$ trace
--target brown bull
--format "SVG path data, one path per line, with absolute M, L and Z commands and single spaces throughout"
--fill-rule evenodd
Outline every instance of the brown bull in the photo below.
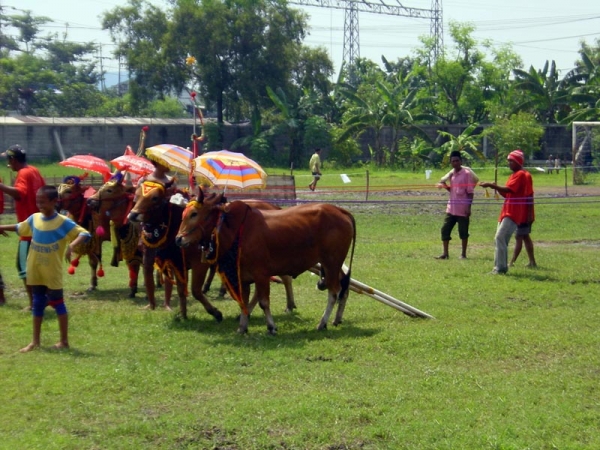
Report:
M 142 222 L 146 232 L 142 234 L 142 241 L 156 249 L 157 263 L 163 269 L 168 269 L 173 276 L 166 278 L 165 289 L 167 291 L 169 278 L 176 279 L 180 304 L 180 316 L 187 318 L 187 307 L 185 299 L 185 291 L 187 284 L 187 271 L 191 270 L 192 284 L 192 296 L 201 303 L 207 312 L 220 322 L 222 318 L 222 313 L 210 303 L 204 294 L 203 284 L 211 265 L 202 261 L 202 254 L 197 246 L 181 249 L 175 245 L 175 236 L 179 229 L 183 207 L 170 203 L 169 187 L 155 182 L 145 182 L 138 187 L 137 200 L 129 216 L 130 220 Z M 291 284 L 291 278 L 283 280 L 286 288 L 288 310 L 293 310 L 295 306 Z M 148 275 L 145 279 L 149 302 L 154 301 L 154 285 L 152 277 Z M 275 206 L 261 202 L 256 202 L 264 208 L 277 208 Z M 184 261 L 180 261 L 177 252 L 181 252 Z
M 142 254 L 138 246 L 140 233 L 139 227 L 127 221 L 127 215 L 131 209 L 133 198 L 133 192 L 132 188 L 125 186 L 122 177 L 118 174 L 102 185 L 95 194 L 87 200 L 87 205 L 97 213 L 98 222 L 95 232 L 99 237 L 101 241 L 111 241 L 113 246 L 114 254 L 110 265 L 117 266 L 120 259 L 124 260 L 129 270 L 129 278 L 130 298 L 135 297 L 138 287 L 139 270 L 141 265 Z
M 197 202 L 189 202 L 177 239 L 178 244 L 183 245 L 192 242 L 199 242 L 206 249 L 208 261 L 217 263 L 219 273 L 227 282 L 229 293 L 239 302 L 242 312 L 238 332 L 247 333 L 248 324 L 250 284 L 256 283 L 254 298 L 265 312 L 268 332 L 275 335 L 276 329 L 270 310 L 270 277 L 275 275 L 295 277 L 319 263 L 321 264 L 321 278 L 318 283 L 319 290 L 327 289 L 329 294 L 327 306 L 317 328 L 325 330 L 336 300 L 338 304 L 334 325 L 341 324 L 347 298 L 350 279 L 350 269 L 344 274 L 343 265 L 351 245 L 352 249 L 349 266 L 351 267 L 356 235 L 355 220 L 348 211 L 329 204 L 301 205 L 278 211 L 261 211 L 241 201 L 224 204 L 222 194 L 205 197 L 201 194 Z
M 201 301 L 200 298 L 205 298 L 204 294 L 208 291 L 216 269 L 216 264 L 210 264 L 206 262 L 200 245 L 191 245 L 194 241 L 180 239 L 175 243 L 184 249 L 185 256 L 187 267 L 192 269 L 192 291 L 195 298 Z M 281 276 L 279 280 L 274 280 L 283 284 L 286 292 L 286 312 L 292 312 L 296 307 L 292 285 L 292 277 L 288 276 Z M 279 210 L 279 207 L 269 202 L 259 200 L 250 199 L 242 201 L 259 210 Z M 251 312 L 256 304 L 254 298 L 247 309 Z M 226 286 L 222 286 L 220 290 L 220 296 L 223 297 L 226 290 Z M 182 221 L 185 221 L 185 215 L 193 210 L 186 208 Z M 203 286 L 206 277 L 206 282 Z
M 95 232 L 98 220 L 97 216 L 87 204 L 84 194 L 91 187 L 82 185 L 81 182 L 88 174 L 81 177 L 73 176 L 68 176 L 64 178 L 62 183 L 58 185 L 59 200 L 61 209 L 67 212 L 67 215 L 79 225 L 86 229 L 93 237 L 77 247 L 74 252 L 77 255 L 71 262 L 72 267 L 76 267 L 81 256 L 87 255 L 91 273 L 90 285 L 88 291 L 96 290 L 98 283 L 98 277 L 103 275 L 101 260 L 102 252 L 101 240 Z

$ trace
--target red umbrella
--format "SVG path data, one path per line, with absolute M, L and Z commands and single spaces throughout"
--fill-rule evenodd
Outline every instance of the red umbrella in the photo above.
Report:
M 89 154 L 87 155 L 75 155 L 64 160 L 58 163 L 63 166 L 75 168 L 98 173 L 103 176 L 103 181 L 105 182 L 111 177 L 111 170 L 107 163 L 101 158 Z
M 122 171 L 128 171 L 128 172 L 140 175 L 145 175 L 154 172 L 154 167 L 150 161 L 145 158 L 138 156 L 129 154 L 125 154 L 114 159 L 109 162 L 119 170 Z

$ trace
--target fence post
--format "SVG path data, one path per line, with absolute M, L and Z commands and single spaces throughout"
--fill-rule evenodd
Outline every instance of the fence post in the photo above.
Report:
M 368 201 L 369 191 L 369 172 L 367 169 L 366 174 L 366 196 L 365 201 Z

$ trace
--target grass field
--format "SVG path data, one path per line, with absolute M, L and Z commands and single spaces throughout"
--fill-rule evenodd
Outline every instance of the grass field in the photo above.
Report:
M 591 174 L 585 186 L 568 186 L 569 197 L 565 197 L 563 175 L 534 174 L 537 214 L 533 232 L 538 269 L 527 269 L 525 253 L 506 277 L 489 275 L 493 265 L 493 238 L 501 202 L 478 189 L 473 210 L 468 260 L 459 260 L 459 237 L 450 242 L 450 260 L 434 260 L 441 251 L 440 232 L 447 196 L 432 185 L 443 173 L 435 170 L 430 181 L 421 174 L 376 172 L 369 174 L 370 203 L 361 202 L 366 194 L 366 174 L 349 174 L 353 182 L 345 186 L 338 174 L 325 174 L 315 193 L 308 192 L 309 173 L 296 173 L 299 199 L 339 202 L 356 215 L 358 234 L 353 277 L 434 316 L 435 320 L 413 319 L 370 298 L 351 293 L 342 325 L 319 333 L 315 328 L 325 307 L 325 294 L 315 289 L 316 277 L 304 273 L 293 282 L 298 310 L 286 315 L 283 288 L 272 286 L 272 310 L 279 330 L 277 336 L 269 336 L 260 310 L 252 316 L 248 335 L 236 335 L 238 306 L 232 300 L 217 300 L 215 288 L 208 295 L 226 317 L 219 325 L 190 296 L 189 321 L 180 321 L 174 312 L 144 310 L 143 292 L 134 299 L 127 299 L 126 268 L 106 266 L 98 291 L 86 293 L 89 275 L 84 261 L 73 276 L 65 275 L 66 302 L 69 309 L 71 350 L 59 352 L 49 349 L 58 339 L 56 316 L 49 308 L 42 330 L 42 350 L 21 355 L 17 350 L 31 340 L 31 315 L 20 310 L 28 303 L 14 268 L 16 237 L 2 238 L 0 266 L 7 285 L 8 304 L 0 310 L 0 449 L 124 449 L 137 448 L 192 449 L 595 449 L 600 448 L 599 325 L 600 210 L 598 180 Z M 482 180 L 493 180 L 492 168 L 478 172 Z M 509 176 L 504 168 L 497 175 L 501 183 Z

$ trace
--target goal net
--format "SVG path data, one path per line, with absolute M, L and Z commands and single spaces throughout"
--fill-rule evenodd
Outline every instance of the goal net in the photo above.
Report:
M 600 163 L 600 122 L 572 122 L 572 151 L 573 173 L 573 180 L 574 184 L 583 184 L 586 174 L 597 170 Z

